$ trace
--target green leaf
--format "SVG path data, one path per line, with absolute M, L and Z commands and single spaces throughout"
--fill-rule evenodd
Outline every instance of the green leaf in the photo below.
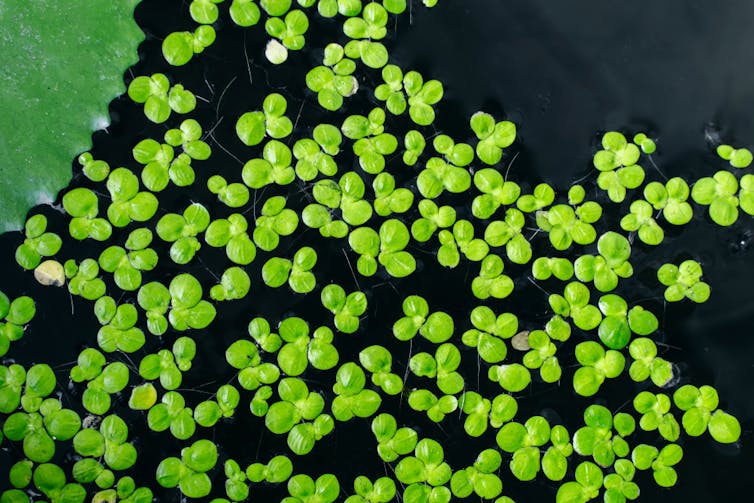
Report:
M 195 442 L 189 447 L 185 448 L 182 453 L 182 460 L 189 469 L 202 473 L 211 470 L 216 464 L 218 456 L 217 448 L 215 444 L 209 440 L 203 439 Z
M 145 36 L 134 21 L 133 12 L 139 0 L 128 0 L 123 2 L 98 2 L 96 6 L 91 4 L 63 4 L 52 1 L 7 5 L 3 15 L 15 22 L 3 24 L 2 64 L 8 78 L 0 93 L 0 104 L 5 112 L 15 120 L 0 123 L 0 150 L 9 169 L 0 184 L 0 209 L 4 216 L 0 224 L 0 232 L 22 228 L 27 209 L 43 201 L 52 201 L 71 178 L 71 158 L 90 147 L 92 131 L 109 125 L 108 103 L 124 92 L 123 71 L 138 60 L 136 49 Z M 46 123 L 46 135 L 39 135 L 39 126 Z M 65 82 L 65 92 L 58 92 L 61 82 Z M 35 152 L 34 157 L 25 153 Z
M 286 402 L 275 402 L 270 408 L 265 417 L 265 423 L 271 432 L 280 434 L 288 432 L 300 420 L 300 416 L 293 405 Z
M 135 410 L 148 410 L 156 403 L 157 397 L 157 392 L 154 386 L 150 383 L 146 383 L 144 384 L 133 388 L 129 401 L 129 407 Z
M 259 144 L 264 138 L 266 133 L 265 128 L 265 115 L 261 112 L 257 111 L 255 112 L 248 112 L 242 115 L 238 120 L 236 124 L 236 131 L 238 136 L 244 144 L 251 146 Z
M 638 470 L 645 470 L 649 468 L 659 453 L 656 447 L 644 444 L 638 444 L 631 453 L 631 460 Z
M 706 177 L 702 178 L 695 183 L 692 189 L 691 194 L 692 199 L 699 204 L 705 205 L 709 205 L 709 215 L 712 221 L 722 226 L 731 226 L 738 218 L 739 210 L 738 212 L 739 200 L 735 196 L 739 187 L 739 183 L 736 177 L 731 173 L 727 171 L 719 171 L 711 177 Z
M 717 410 L 712 415 L 709 421 L 709 431 L 712 437 L 717 441 L 721 443 L 732 443 L 737 442 L 741 434 L 741 427 L 739 421 L 733 416 L 721 410 Z
M 493 382 L 498 382 L 503 389 L 510 392 L 519 392 L 526 388 L 531 381 L 531 375 L 528 369 L 522 365 L 517 363 L 490 367 L 489 372 L 489 377 Z
M 540 469 L 540 450 L 535 447 L 526 447 L 515 451 L 510 464 L 511 471 L 515 477 L 522 481 L 529 481 L 535 478 Z
M 567 458 L 554 447 L 549 447 L 542 458 L 541 464 L 542 466 L 542 470 L 549 480 L 558 481 L 564 479 L 568 466 Z

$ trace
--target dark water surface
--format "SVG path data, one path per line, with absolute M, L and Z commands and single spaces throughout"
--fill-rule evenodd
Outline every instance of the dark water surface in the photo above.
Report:
M 592 152 L 585 146 L 598 141 L 597 132 L 611 129 L 646 130 L 659 137 L 657 161 L 666 175 L 692 179 L 713 174 L 718 165 L 705 142 L 719 134 L 724 141 L 750 145 L 754 134 L 754 50 L 754 32 L 748 27 L 754 5 L 744 2 L 669 1 L 646 3 L 610 1 L 555 2 L 546 0 L 500 2 L 493 0 L 476 0 L 472 2 L 446 2 L 438 9 L 417 13 L 413 27 L 402 34 L 398 54 L 409 60 L 418 51 L 418 61 L 446 84 L 457 105 L 459 118 L 478 108 L 502 110 L 518 124 L 527 172 L 564 188 L 588 170 Z M 745 419 L 742 451 L 714 445 L 708 438 L 688 440 L 677 487 L 666 491 L 649 484 L 642 484 L 643 501 L 748 501 L 749 478 L 754 468 L 754 450 L 750 443 L 754 402 L 754 346 L 750 336 L 754 331 L 754 267 L 751 249 L 751 220 L 742 219 L 735 230 L 723 230 L 704 219 L 686 228 L 682 235 L 662 244 L 669 256 L 687 253 L 699 258 L 714 292 L 709 302 L 692 310 L 669 305 L 664 319 L 669 344 L 682 348 L 675 358 L 688 365 L 683 371 L 695 382 L 707 381 L 716 386 L 730 409 Z
M 604 129 L 644 130 L 658 138 L 657 164 L 664 173 L 696 180 L 723 167 L 706 141 L 718 135 L 734 145 L 748 145 L 754 135 L 754 32 L 748 28 L 754 4 L 730 2 L 713 10 L 713 4 L 675 0 L 655 4 L 585 1 L 574 4 L 549 1 L 444 0 L 431 12 L 415 4 L 411 23 L 406 16 L 393 26 L 388 44 L 397 63 L 442 81 L 447 87 L 435 127 L 459 139 L 469 139 L 468 117 L 480 108 L 518 123 L 520 141 L 507 154 L 513 180 L 530 184 L 543 180 L 563 189 L 582 176 L 591 184 L 596 178 L 590 169 L 593 147 Z M 679 485 L 671 490 L 659 490 L 646 472 L 638 476 L 643 502 L 744 501 L 754 463 L 752 440 L 754 364 L 754 301 L 749 294 L 754 283 L 751 218 L 744 216 L 732 229 L 720 229 L 698 210 L 693 222 L 679 231 L 671 229 L 661 247 L 652 250 L 636 241 L 632 258 L 637 274 L 621 295 L 662 315 L 660 337 L 668 346 L 665 357 L 678 363 L 681 382 L 714 384 L 720 392 L 722 406 L 743 420 L 742 445 L 719 447 L 707 436 L 682 442 L 687 455 L 679 466 Z M 239 181 L 242 163 L 259 153 L 239 143 L 232 128 L 241 112 L 257 109 L 271 88 L 289 98 L 289 115 L 299 118 L 294 135 L 298 137 L 323 120 L 337 124 L 349 113 L 364 113 L 374 106 L 369 95 L 380 75 L 369 72 L 360 84 L 366 89 L 337 115 L 323 114 L 304 87 L 303 74 L 322 56 L 319 50 L 291 55 L 290 63 L 273 69 L 261 54 L 266 38 L 261 27 L 244 31 L 227 22 L 218 26 L 218 42 L 184 68 L 167 68 L 160 54 L 160 40 L 174 30 L 192 28 L 185 3 L 145 0 L 136 11 L 137 19 L 148 35 L 133 75 L 163 72 L 204 98 L 194 115 L 206 131 L 214 127 L 211 160 L 195 163 L 198 191 L 170 189 L 161 194 L 161 211 L 179 212 L 192 201 L 205 203 L 214 219 L 232 213 L 203 188 L 208 177 L 219 172 L 231 181 Z M 331 279 L 349 290 L 369 288 L 369 311 L 358 334 L 336 338 L 342 362 L 355 360 L 361 348 L 377 343 L 387 346 L 401 369 L 410 357 L 409 347 L 390 336 L 392 323 L 400 316 L 400 301 L 409 294 L 422 293 L 433 310 L 446 310 L 464 330 L 470 310 L 479 303 L 468 293 L 468 283 L 478 269 L 465 263 L 447 272 L 423 249 L 414 249 L 423 270 L 414 280 L 354 279 L 345 258 L 356 259 L 344 243 L 320 239 L 317 232 L 301 228 L 272 254 L 260 252 L 252 270 L 252 292 L 247 299 L 218 305 L 218 318 L 208 331 L 193 334 L 200 350 L 181 390 L 189 405 L 194 405 L 234 377 L 223 358 L 226 346 L 245 334 L 248 320 L 263 315 L 273 324 L 286 315 L 301 315 L 313 327 L 332 322 L 315 293 L 304 297 L 264 287 L 258 269 L 269 256 L 289 256 L 305 242 L 317 249 L 320 259 L 315 270 L 320 284 Z M 58 366 L 59 382 L 65 383 L 71 363 L 83 347 L 95 344 L 97 325 L 89 302 L 70 298 L 65 290 L 39 287 L 11 261 L 21 236 L 17 233 L 0 236 L 4 291 L 11 296 L 28 293 L 42 306 L 25 337 L 12 345 L 10 355 L 22 363 L 45 362 Z M 295 472 L 337 474 L 345 491 L 357 473 L 376 477 L 390 472 L 374 454 L 374 439 L 365 420 L 340 424 L 304 458 L 293 457 Z M 196 437 L 213 438 L 221 448 L 221 461 L 228 455 L 244 466 L 286 451 L 284 440 L 267 432 L 261 421 L 245 412 L 251 393 L 243 392 L 236 419 L 210 430 L 198 428 Z M 112 103 L 113 126 L 95 135 L 94 155 L 111 163 L 135 168 L 129 149 L 144 137 L 160 138 L 167 126 L 150 124 L 130 101 L 121 98 Z M 452 467 L 466 466 L 481 449 L 494 444 L 494 434 L 470 441 L 455 418 L 448 418 L 439 428 L 394 398 L 383 398 L 383 410 L 443 444 Z M 664 305 L 653 274 L 660 264 L 692 257 L 701 261 L 714 294 L 703 306 Z M 582 411 L 593 401 L 576 396 L 570 388 L 571 368 L 560 385 L 536 384 L 519 399 L 522 418 L 539 413 L 576 431 Z M 140 484 L 153 484 L 155 467 L 164 456 L 177 455 L 182 443 L 147 429 L 144 415 L 120 410 L 128 420 L 140 457 L 134 475 Z M 526 281 L 527 267 L 506 266 L 506 273 L 517 279 L 515 295 L 505 301 L 490 303 L 497 312 L 516 312 L 525 328 L 539 327 L 549 318 L 546 295 Z M 553 501 L 557 485 L 544 481 L 524 485 L 504 475 L 504 492 L 520 502 Z M 189 269 L 208 288 L 228 264 L 222 251 L 205 246 Z M 599 400 L 616 411 L 640 389 L 624 378 L 603 386 Z M 60 257 L 96 257 L 104 246 L 66 242 Z M 298 185 L 260 192 L 260 200 L 277 193 L 289 195 L 289 206 L 301 209 L 307 202 Z M 331 396 L 334 372 L 309 372 L 305 376 L 310 387 Z M 339 27 L 327 22 L 312 27 L 306 42 L 320 48 Z M 144 281 L 167 281 L 182 270 L 166 259 Z M 251 488 L 255 501 L 276 501 L 283 493 L 271 487 Z M 65 233 L 66 219 L 52 207 L 41 208 L 59 234 Z M 473 352 L 465 352 L 463 372 L 473 389 L 477 366 Z M 20 455 L 5 443 L 0 458 L 2 471 Z M 64 405 L 73 406 L 80 400 L 81 387 L 64 389 Z M 605 219 L 616 229 L 619 215 L 627 212 L 627 204 L 609 210 Z M 130 358 L 137 360 L 160 347 L 160 341 L 149 335 L 147 347 Z M 413 176 L 394 159 L 389 166 L 400 182 Z M 178 501 L 178 492 L 156 491 L 160 501 Z M 94 187 L 74 166 L 75 184 Z M 498 393 L 484 376 L 479 381 L 485 393 Z M 213 487 L 222 492 L 223 475 L 216 469 Z M 414 341 L 412 353 L 431 349 L 432 345 Z M 430 382 L 409 377 L 409 386 L 428 387 Z M 156 237 L 157 251 L 166 258 L 167 247 Z M 573 363 L 564 350 L 561 361 L 564 368 Z M 393 132 L 403 132 L 409 124 L 399 121 Z M 551 293 L 561 286 L 556 282 L 543 284 Z M 125 233 L 119 230 L 113 240 L 122 244 Z M 174 115 L 167 124 L 172 128 L 182 120 Z M 655 436 L 645 435 L 635 440 L 656 442 Z M 167 334 L 164 343 L 171 344 L 177 334 Z

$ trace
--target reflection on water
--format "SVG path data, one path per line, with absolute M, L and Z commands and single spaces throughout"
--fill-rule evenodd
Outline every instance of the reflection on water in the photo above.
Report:
M 514 168 L 517 175 L 531 181 L 546 180 L 562 188 L 590 173 L 591 151 L 600 131 L 618 128 L 646 131 L 659 138 L 656 162 L 664 174 L 692 179 L 710 175 L 723 166 L 710 147 L 721 140 L 751 146 L 754 141 L 754 33 L 748 25 L 754 4 L 738 1 L 713 10 L 708 2 L 673 0 L 646 5 L 627 2 L 587 0 L 578 4 L 540 0 L 519 1 L 477 0 L 470 2 L 447 1 L 433 11 L 416 13 L 413 29 L 401 33 L 400 62 L 415 65 L 447 84 L 447 96 L 456 102 L 440 119 L 444 126 L 481 108 L 518 122 L 523 151 Z M 665 314 L 665 342 L 681 349 L 682 382 L 709 382 L 718 387 L 724 406 L 750 422 L 744 428 L 743 456 L 736 446 L 717 446 L 705 438 L 686 442 L 687 457 L 680 470 L 680 488 L 661 492 L 650 484 L 640 484 L 647 501 L 739 501 L 754 461 L 750 427 L 754 412 L 751 384 L 754 380 L 754 301 L 753 224 L 750 216 L 742 214 L 735 230 L 719 229 L 700 213 L 682 232 L 671 232 L 659 251 L 637 244 L 632 260 L 644 271 L 644 288 L 634 297 L 656 296 L 658 285 L 652 274 L 662 263 L 693 257 L 703 263 L 705 278 L 712 286 L 712 297 L 704 306 L 664 305 L 659 299 L 655 307 Z M 726 481 L 722 486 L 709 480 Z M 714 463 L 703 462 L 713 455 Z
M 613 128 L 645 129 L 661 138 L 657 148 L 663 161 L 692 153 L 699 156 L 706 148 L 703 130 L 712 121 L 720 125 L 724 139 L 746 143 L 754 139 L 754 124 L 750 112 L 754 97 L 754 31 L 749 29 L 748 17 L 754 13 L 754 5 L 742 1 L 726 3 L 726 8 L 711 9 L 708 3 L 700 1 L 672 0 L 652 3 L 651 7 L 630 2 L 587 0 L 577 4 L 539 0 L 515 0 L 502 3 L 497 0 L 475 0 L 471 2 L 449 1 L 433 11 L 417 10 L 412 28 L 400 33 L 401 44 L 397 52 L 402 64 L 416 65 L 447 84 L 449 96 L 457 100 L 463 112 L 484 108 L 494 113 L 503 111 L 520 124 L 521 137 L 529 154 L 532 173 L 564 187 L 591 165 L 589 147 L 598 131 Z M 688 170 L 680 166 L 669 174 L 689 175 Z

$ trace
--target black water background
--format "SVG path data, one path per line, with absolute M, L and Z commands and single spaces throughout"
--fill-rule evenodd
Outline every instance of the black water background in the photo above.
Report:
M 517 122 L 520 138 L 505 160 L 518 153 L 510 177 L 531 184 L 543 179 L 561 188 L 590 173 L 590 157 L 599 131 L 617 128 L 642 129 L 659 138 L 656 161 L 664 173 L 692 179 L 711 174 L 722 166 L 705 139 L 719 133 L 726 142 L 746 145 L 754 135 L 750 104 L 754 103 L 753 36 L 745 23 L 754 8 L 735 1 L 713 11 L 708 3 L 672 1 L 649 7 L 627 3 L 586 1 L 576 6 L 547 2 L 443 1 L 433 12 L 414 5 L 411 19 L 402 18 L 390 31 L 390 49 L 398 64 L 441 80 L 447 89 L 436 127 L 459 139 L 469 139 L 467 116 L 481 108 Z M 678 487 L 668 491 L 656 488 L 649 477 L 641 475 L 642 501 L 743 501 L 754 459 L 751 436 L 754 407 L 749 384 L 754 382 L 754 350 L 749 336 L 754 322 L 754 301 L 748 296 L 754 277 L 750 252 L 751 222 L 746 216 L 733 229 L 721 229 L 700 216 L 680 232 L 671 232 L 659 251 L 635 246 L 636 283 L 622 295 L 664 314 L 661 337 L 673 348 L 664 356 L 679 363 L 683 382 L 715 384 L 726 408 L 744 420 L 742 448 L 717 446 L 707 436 L 685 442 Z M 218 145 L 244 161 L 258 154 L 235 139 L 232 126 L 240 113 L 257 108 L 270 87 L 289 97 L 289 114 L 298 118 L 296 136 L 324 119 L 310 93 L 303 93 L 303 75 L 322 55 L 317 50 L 291 55 L 292 63 L 274 69 L 263 61 L 263 30 L 240 30 L 227 21 L 218 25 L 218 42 L 189 66 L 166 73 L 212 103 L 201 103 L 195 115 L 207 131 L 215 125 L 212 160 L 196 165 L 200 186 L 215 172 L 239 182 L 241 164 Z M 66 290 L 39 287 L 11 259 L 22 236 L 17 233 L 0 236 L 0 249 L 6 257 L 2 288 L 10 295 L 31 294 L 42 308 L 24 339 L 13 344 L 9 355 L 23 363 L 44 362 L 59 366 L 59 381 L 64 384 L 69 366 L 83 346 L 95 344 L 96 324 L 89 302 L 69 298 Z M 391 341 L 390 326 L 400 315 L 400 298 L 420 291 L 434 308 L 449 311 L 463 329 L 474 302 L 463 288 L 476 267 L 463 266 L 451 272 L 443 271 L 432 257 L 416 250 L 425 267 L 417 282 L 358 279 L 361 289 L 372 283 L 369 314 L 358 335 L 338 337 L 341 362 L 352 360 L 360 349 L 374 342 L 389 346 L 401 366 L 408 358 L 408 346 Z M 264 287 L 257 272 L 249 299 L 218 306 L 219 315 L 211 330 L 195 335 L 200 351 L 193 370 L 185 378 L 186 400 L 193 405 L 233 376 L 224 361 L 224 348 L 244 334 L 247 321 L 260 314 L 273 322 L 288 313 L 300 315 L 316 326 L 330 322 L 314 294 L 303 299 Z M 338 473 L 345 490 L 355 474 L 382 475 L 386 471 L 372 451 L 374 442 L 366 421 L 343 423 L 307 457 L 294 460 L 297 473 Z M 94 135 L 94 154 L 116 166 L 135 167 L 129 148 L 145 137 L 159 138 L 167 127 L 148 124 L 137 107 L 124 98 L 112 102 L 113 126 Z M 245 464 L 285 451 L 283 443 L 242 410 L 251 394 L 244 393 L 236 421 L 197 433 L 216 440 L 225 455 Z M 701 261 L 714 293 L 703 307 L 659 303 L 652 273 L 663 262 L 692 256 Z M 167 71 L 159 51 L 161 39 L 173 30 L 192 28 L 185 4 L 148 0 L 139 5 L 135 16 L 149 36 L 140 49 L 141 61 L 132 71 L 136 75 Z M 459 421 L 447 419 L 441 429 L 390 399 L 382 407 L 444 444 L 452 466 L 465 466 L 493 437 L 469 442 Z M 575 429 L 588 400 L 575 396 L 566 377 L 561 387 L 540 384 L 520 399 L 523 417 L 540 412 Z M 327 242 L 308 230 L 305 238 L 289 237 L 274 254 L 260 254 L 257 265 L 270 256 L 289 256 L 306 241 L 319 250 L 318 279 L 330 278 L 350 290 L 357 288 L 339 243 Z M 149 431 L 141 414 L 126 413 L 141 456 L 134 475 L 141 484 L 151 484 L 158 460 L 177 453 L 180 443 Z M 520 279 L 513 299 L 491 304 L 499 311 L 517 312 L 528 329 L 547 320 L 546 297 L 523 277 L 524 268 L 509 267 L 508 273 Z M 214 217 L 231 213 L 207 193 L 170 190 L 161 195 L 161 206 L 178 212 L 193 200 L 205 203 Z M 551 500 L 557 485 L 546 482 L 521 484 L 504 477 L 505 492 L 522 502 Z M 204 246 L 200 252 L 204 262 L 189 269 L 208 287 L 228 264 L 220 251 Z M 600 395 L 614 411 L 636 391 L 630 383 L 606 385 Z M 367 96 L 379 77 L 368 73 L 361 95 L 340 114 L 364 113 L 371 105 Z M 311 47 L 322 47 L 338 26 L 326 22 L 306 37 Z M 97 256 L 92 246 L 67 243 L 60 257 Z M 181 269 L 164 260 L 158 271 L 144 278 L 166 282 Z M 310 387 L 327 393 L 332 373 L 307 373 Z M 58 232 L 65 232 L 64 216 L 49 207 L 41 208 Z M 256 486 L 251 493 L 262 502 L 281 492 Z M 81 389 L 64 389 L 65 405 L 74 406 Z M 19 455 L 4 442 L 3 468 Z M 304 205 L 299 186 L 290 188 L 291 204 Z M 161 502 L 177 500 L 177 491 L 157 492 Z M 74 166 L 75 184 L 93 187 Z M 468 351 L 466 375 L 474 376 L 476 364 Z M 218 469 L 213 479 L 218 490 L 223 480 Z M 425 387 L 431 383 L 416 379 L 409 385 Z M 181 119 L 173 115 L 167 125 L 176 126 Z M 158 342 L 150 337 L 149 351 L 154 351 Z M 431 347 L 417 342 L 413 352 Z M 113 241 L 123 243 L 123 231 Z M 555 292 L 557 282 L 544 287 Z M 267 190 L 261 200 L 277 192 Z

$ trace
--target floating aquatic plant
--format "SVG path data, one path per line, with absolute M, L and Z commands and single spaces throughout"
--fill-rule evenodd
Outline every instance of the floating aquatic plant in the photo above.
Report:
M 281 94 L 273 93 L 266 97 L 263 103 L 263 110 L 244 113 L 238 120 L 236 124 L 236 133 L 243 143 L 249 146 L 253 146 L 262 142 L 266 136 L 276 139 L 287 137 L 293 131 L 293 125 L 289 118 L 285 115 L 287 108 L 287 101 Z
M 164 487 L 178 487 L 186 497 L 197 498 L 208 495 L 212 487 L 211 480 L 206 473 L 214 467 L 217 461 L 218 453 L 215 444 L 208 440 L 202 439 L 195 442 L 181 451 L 181 458 L 169 457 L 161 461 L 157 469 L 157 482 Z
M 118 168 L 109 173 L 106 184 L 112 200 L 107 210 L 108 220 L 116 227 L 124 227 L 132 221 L 144 222 L 152 218 L 158 209 L 158 200 L 153 194 L 139 190 L 139 183 L 137 177 L 126 168 Z
M 729 161 L 730 165 L 736 168 L 745 168 L 749 166 L 753 159 L 751 151 L 746 148 L 735 148 L 726 144 L 721 144 L 717 146 L 716 151 L 720 158 Z
M 161 217 L 156 226 L 156 232 L 162 240 L 172 243 L 170 250 L 170 257 L 176 264 L 185 264 L 191 261 L 201 245 L 196 236 L 207 229 L 210 223 L 210 215 L 204 206 L 198 203 L 193 203 L 184 210 L 182 215 L 169 213 Z
M 144 114 L 151 121 L 157 123 L 163 123 L 169 118 L 172 112 L 187 114 L 194 110 L 196 106 L 196 98 L 194 94 L 178 83 L 171 87 L 168 79 L 164 74 L 159 73 L 149 76 L 139 76 L 133 79 L 128 87 L 128 95 L 135 103 L 144 104 Z
M 496 316 L 492 309 L 486 306 L 478 306 L 471 311 L 470 320 L 474 328 L 463 333 L 462 340 L 465 345 L 476 348 L 480 357 L 487 363 L 499 363 L 505 359 L 508 351 L 505 340 L 514 336 L 518 330 L 518 320 L 516 316 L 510 313 L 504 313 Z
M 599 256 L 583 255 L 574 262 L 575 275 L 580 281 L 589 282 L 593 281 L 596 288 L 602 292 L 608 292 L 613 290 L 617 287 L 619 279 L 630 277 L 633 273 L 633 268 L 629 260 L 631 252 L 630 242 L 624 236 L 611 231 L 600 236 L 597 245 Z
M 645 176 L 644 170 L 637 163 L 640 156 L 640 150 L 634 143 L 628 142 L 623 134 L 612 131 L 604 134 L 601 142 L 603 149 L 596 153 L 593 160 L 593 164 L 600 172 L 598 179 L 598 186 L 606 191 L 613 202 L 622 202 L 626 196 L 627 189 L 636 189 L 643 183 Z
M 38 266 L 41 262 L 43 257 L 55 256 L 62 246 L 62 239 L 56 234 L 51 232 L 47 232 L 47 218 L 43 215 L 34 215 L 26 221 L 24 228 L 25 236 L 25 240 L 16 250 L 15 257 L 18 264 L 25 269 L 30 270 Z
M 346 294 L 345 290 L 340 286 L 336 284 L 332 284 L 322 288 L 321 297 L 322 305 L 334 315 L 334 323 L 337 329 L 346 334 L 353 333 L 358 329 L 359 323 L 359 318 L 366 311 L 367 305 L 367 298 L 363 292 L 357 291 Z
M 145 227 L 131 232 L 126 240 L 125 248 L 115 245 L 109 247 L 100 254 L 98 262 L 102 270 L 113 274 L 116 285 L 123 290 L 130 291 L 138 289 L 142 281 L 142 271 L 151 271 L 156 267 L 159 259 L 156 251 L 148 246 L 152 243 L 153 233 Z
M 657 270 L 657 277 L 660 282 L 667 287 L 664 293 L 665 299 L 669 302 L 677 302 L 686 298 L 698 303 L 703 303 L 710 297 L 710 286 L 705 282 L 701 281 L 702 272 L 702 268 L 700 264 L 693 260 L 686 260 L 677 266 L 673 264 L 664 264 Z
M 4 356 L 8 352 L 11 342 L 16 341 L 24 335 L 25 326 L 32 320 L 36 313 L 36 304 L 29 296 L 20 296 L 12 301 L 2 292 L 0 292 L 0 317 L 3 321 L 0 324 L 0 356 Z
M 177 66 L 182 66 L 188 63 L 192 59 L 194 55 L 202 52 L 208 47 L 213 44 L 216 38 L 216 33 L 214 29 L 211 25 L 200 25 L 193 33 L 188 31 L 171 33 L 163 40 L 162 47 L 162 52 L 165 59 L 170 65 Z
M 690 190 L 688 185 L 682 178 L 676 177 L 667 181 L 664 185 L 659 182 L 651 182 L 646 185 L 644 189 L 644 198 L 651 204 L 655 210 L 661 210 L 665 220 L 674 225 L 683 225 L 689 222 L 693 216 L 693 210 L 691 206 L 687 201 L 690 194 Z
M 331 111 L 335 111 L 341 108 L 345 98 L 352 96 L 358 91 L 359 85 L 353 74 L 356 68 L 355 63 L 350 59 L 345 57 L 343 46 L 332 42 L 325 49 L 323 61 L 323 65 L 314 68 L 306 74 L 306 86 L 317 95 L 318 102 L 324 108 Z
M 138 319 L 138 312 L 135 306 L 131 304 L 125 304 L 117 305 L 114 299 L 108 296 L 103 296 L 96 301 L 94 310 L 99 322 L 103 325 L 98 332 L 97 341 L 100 348 L 104 351 L 110 353 L 117 350 L 126 353 L 133 353 L 142 347 L 146 341 L 141 329 L 135 326 Z
M 78 295 L 88 300 L 92 301 L 96 300 L 105 295 L 106 290 L 106 286 L 103 280 L 99 277 L 100 269 L 97 261 L 88 257 L 78 264 L 73 259 L 69 259 L 64 265 L 65 274 L 68 280 L 68 290 L 73 295 Z
M 719 171 L 711 177 L 706 177 L 702 178 L 695 183 L 691 192 L 691 196 L 694 201 L 699 204 L 708 206 L 708 213 L 713 222 L 722 226 L 731 226 L 738 218 L 738 209 L 739 201 L 735 196 L 738 190 L 739 186 L 737 178 L 731 173 L 727 171 Z
M 206 228 L 204 237 L 207 244 L 216 248 L 224 248 L 228 259 L 235 264 L 242 265 L 248 265 L 256 258 L 256 248 L 248 232 L 248 223 L 245 217 L 240 214 L 235 213 L 230 215 L 227 219 L 217 219 L 211 222 Z
M 675 384 L 685 371 L 671 362 L 670 348 L 658 342 L 659 310 L 632 294 L 648 254 L 672 241 L 693 218 L 694 205 L 706 205 L 713 224 L 734 225 L 741 211 L 754 215 L 754 177 L 724 170 L 700 180 L 656 180 L 638 164 L 642 158 L 655 165 L 657 144 L 646 134 L 605 133 L 593 160 L 600 192 L 587 182 L 562 192 L 549 184 L 523 182 L 514 175 L 517 124 L 481 111 L 471 116 L 467 137 L 452 137 L 442 121 L 443 83 L 398 65 L 388 52 L 393 25 L 411 8 L 406 1 L 316 0 L 192 0 L 187 11 L 199 26 L 169 34 L 160 44 L 167 63 L 182 67 L 210 48 L 227 16 L 240 28 L 258 31 L 269 42 L 256 50 L 277 66 L 293 58 L 308 65 L 299 82 L 318 96 L 316 111 L 304 110 L 310 100 L 291 86 L 275 89 L 258 83 L 247 55 L 250 83 L 263 89 L 261 108 L 233 115 L 231 124 L 200 124 L 195 116 L 173 116 L 220 105 L 224 92 L 207 100 L 160 73 L 132 78 L 127 93 L 151 123 L 165 124 L 158 136 L 142 139 L 130 151 L 136 166 L 115 168 L 87 153 L 77 159 L 87 180 L 61 195 L 68 234 L 57 219 L 39 213 L 29 218 L 15 260 L 45 284 L 67 285 L 69 292 L 92 304 L 99 332 L 90 334 L 71 369 L 69 390 L 47 364 L 0 366 L 0 411 L 3 415 L 3 440 L 28 459 L 13 463 L 2 501 L 85 501 L 145 503 L 158 498 L 212 498 L 217 503 L 262 497 L 260 484 L 286 484 L 286 503 L 331 503 L 343 494 L 346 502 L 443 503 L 470 496 L 507 503 L 505 472 L 522 481 L 548 480 L 557 502 L 633 500 L 639 496 L 640 471 L 649 470 L 662 488 L 676 484 L 683 440 L 708 433 L 718 443 L 736 443 L 743 428 L 710 385 Z M 304 456 L 332 449 L 338 432 L 370 424 L 375 442 L 360 455 L 375 455 L 390 467 L 384 474 L 362 473 L 357 465 L 348 474 L 298 473 L 303 466 L 269 450 Z M 706 301 L 711 290 L 691 249 L 689 261 L 661 266 L 656 273 L 667 301 Z M 13 357 L 13 345 L 33 323 L 37 304 L 24 294 L 12 301 L 0 294 L 0 354 Z M 582 418 L 533 413 L 516 397 L 523 392 L 569 388 L 585 398 Z M 129 437 L 132 422 L 142 421 L 156 440 L 170 434 L 172 455 L 159 462 L 153 482 L 125 475 L 152 446 Z M 220 440 L 222 429 L 250 420 L 269 431 L 245 461 Z M 491 443 L 460 465 L 438 432 L 460 420 L 467 436 Z M 633 406 L 614 413 L 604 404 L 606 381 L 625 377 L 639 384 L 641 391 L 625 397 Z M 465 282 L 445 285 L 459 305 L 443 305 L 421 280 L 439 270 Z M 752 161 L 748 149 L 719 145 L 719 156 L 741 169 Z M 221 380 L 198 397 L 193 370 L 200 365 Z M 221 167 L 215 146 L 240 161 L 235 174 Z M 227 320 L 233 311 L 249 319 L 247 333 L 237 334 Z M 534 286 L 547 293 L 522 309 L 519 295 Z M 313 40 L 325 50 L 311 57 L 294 54 Z M 229 129 L 233 142 L 221 145 L 213 136 L 217 128 Z M 202 60 L 210 71 L 221 59 L 215 52 Z M 466 313 L 457 314 L 469 298 L 475 301 Z M 393 333 L 379 333 L 387 320 Z

